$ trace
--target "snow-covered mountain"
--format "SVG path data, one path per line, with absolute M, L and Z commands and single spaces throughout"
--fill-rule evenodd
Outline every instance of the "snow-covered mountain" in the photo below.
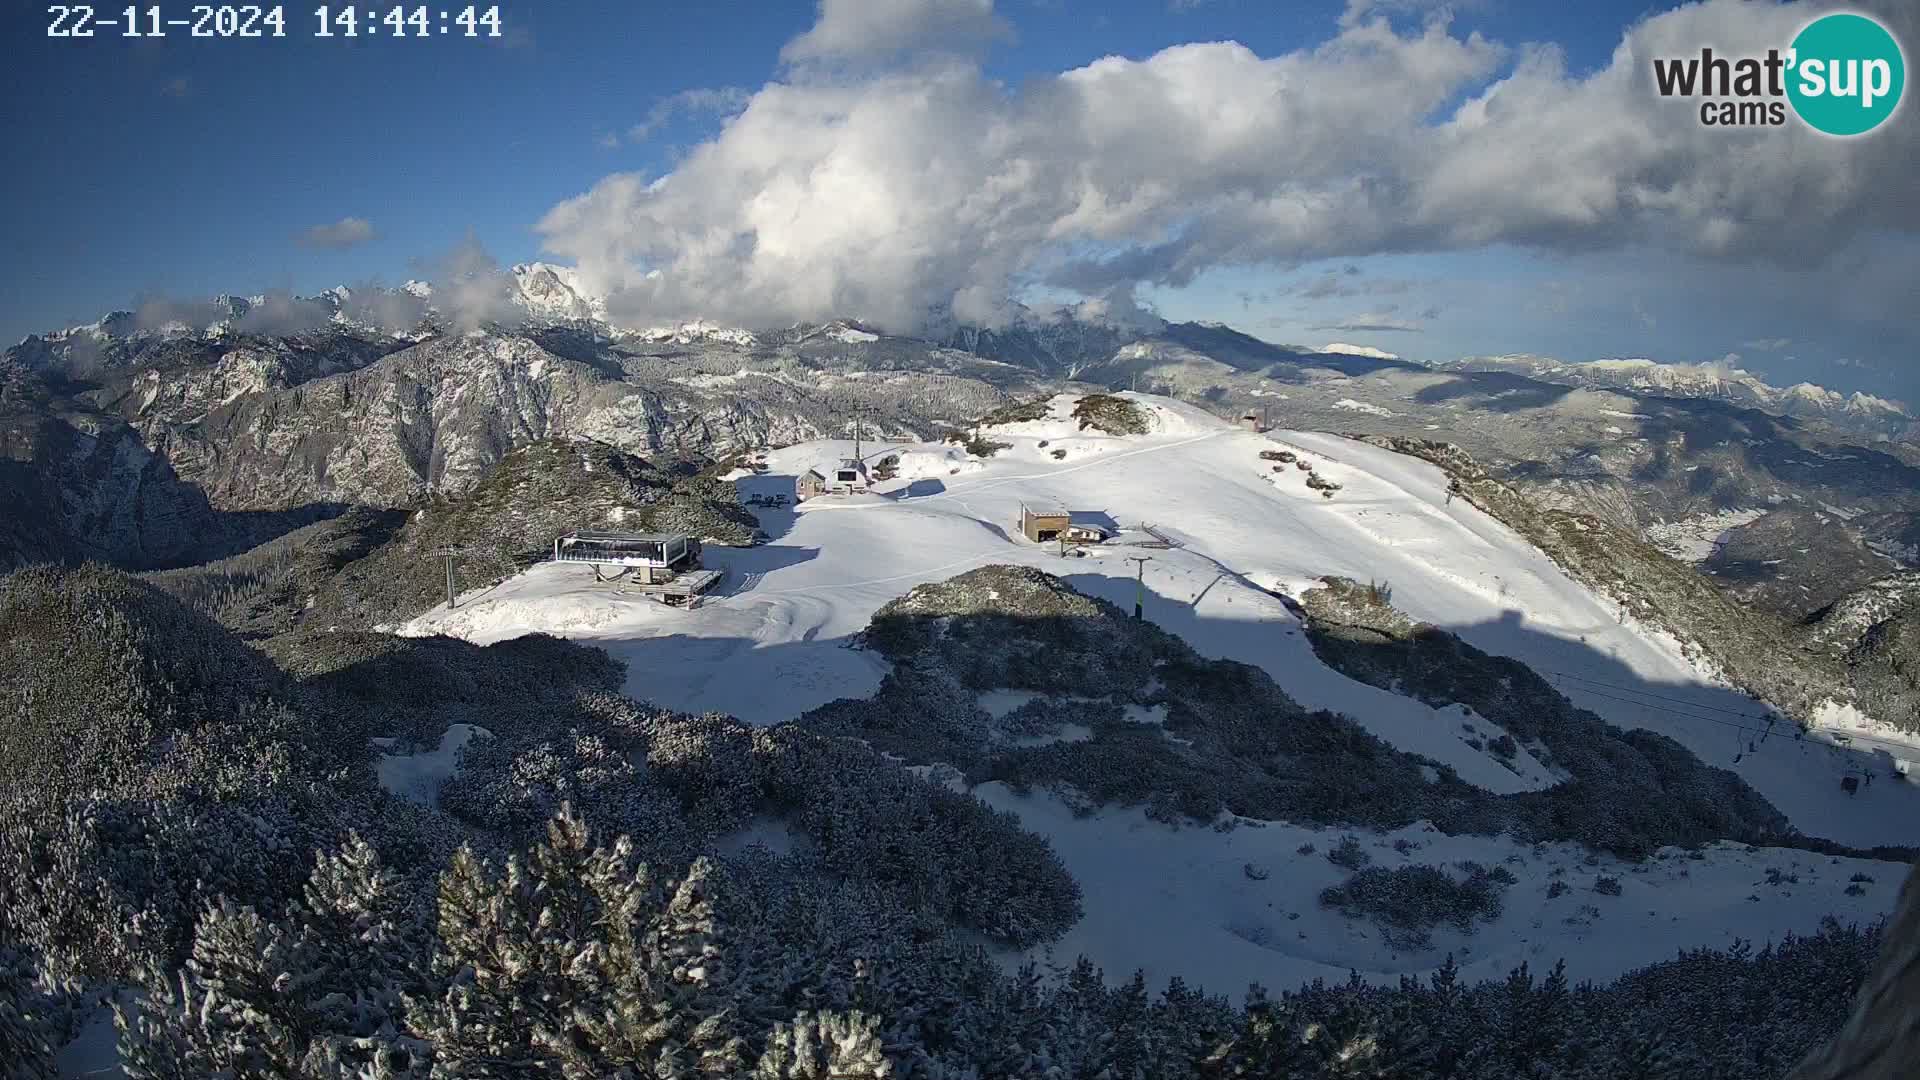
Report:
M 48 382 L 32 431 L 47 434 L 86 414 L 76 439 L 131 440 L 184 500 L 197 487 L 212 514 L 282 512 L 317 500 L 396 505 L 431 491 L 456 490 L 509 450 L 548 435 L 586 435 L 641 453 L 670 448 L 712 453 L 845 431 L 858 404 L 879 427 L 921 435 L 1068 382 L 1148 390 L 1199 403 L 1218 415 L 1251 414 L 1295 427 L 1450 440 L 1543 504 L 1600 513 L 1631 528 L 1687 527 L 1739 507 L 1828 514 L 1851 565 L 1914 564 L 1911 520 L 1920 512 L 1920 451 L 1887 435 L 1905 423 L 1896 403 L 1802 386 L 1780 391 L 1737 369 L 1611 362 L 1587 366 L 1508 356 L 1486 371 L 1424 365 L 1355 345 L 1279 346 L 1218 324 L 1175 323 L 1099 305 L 1040 310 L 1010 305 L 990 329 L 931 312 L 923 336 L 900 336 L 849 318 L 762 331 L 703 321 L 621 329 L 608 325 L 606 303 L 573 268 L 531 262 L 449 283 L 331 288 L 312 298 L 266 295 L 148 306 L 24 341 L 6 352 L 11 365 Z M 187 554 L 179 513 L 150 513 L 33 544 L 40 557 L 66 546 L 144 566 Z M 1765 592 L 1816 606 L 1862 579 L 1810 581 L 1822 560 L 1757 545 L 1742 566 L 1782 580 L 1760 583 Z M 47 467 L 62 480 L 47 518 L 78 521 L 76 506 L 134 506 L 129 469 Z M 72 438 L 35 437 L 28 459 L 46 461 Z
M 1085 914 L 1053 951 L 1088 955 L 1110 972 L 1145 971 L 1152 985 L 1175 975 L 1204 986 L 1425 974 L 1450 950 L 1470 976 L 1566 957 L 1573 978 L 1604 978 L 1686 946 L 1802 930 L 1856 902 L 1822 856 L 1780 848 L 1711 847 L 1696 860 L 1626 862 L 1570 844 L 1535 844 L 1422 822 L 1359 835 L 1357 860 L 1389 868 L 1432 862 L 1503 866 L 1516 881 L 1491 927 L 1447 929 L 1417 948 L 1331 909 L 1319 896 L 1346 876 L 1322 854 L 1340 846 L 1343 828 L 1251 809 L 1293 798 L 1266 772 L 1250 787 L 1196 707 L 1193 665 L 1230 659 L 1272 680 L 1299 709 L 1342 712 L 1393 749 L 1414 754 L 1485 796 L 1525 803 L 1611 759 L 1508 734 L 1489 703 L 1521 694 L 1521 675 L 1631 735 L 1665 770 L 1727 768 L 1802 831 L 1858 844 L 1913 842 L 1920 788 L 1891 779 L 1868 800 L 1847 797 L 1839 782 L 1864 756 L 1817 737 L 1768 736 L 1765 708 L 1721 684 L 1667 635 L 1639 624 L 1470 501 L 1452 497 L 1442 470 L 1390 450 L 1321 433 L 1244 431 L 1203 410 L 1159 397 L 1122 395 L 1145 419 L 1141 434 L 1082 427 L 1074 394 L 980 428 L 1001 449 L 984 458 L 950 442 L 890 445 L 894 476 L 871 494 L 824 498 L 759 514 L 772 544 L 710 553 L 735 585 L 688 611 L 617 593 L 562 565 L 542 565 L 406 623 L 403 634 L 451 634 L 484 645 L 538 632 L 579 639 L 628 662 L 629 691 L 676 710 L 719 710 L 758 725 L 867 723 L 854 731 L 933 778 L 974 795 L 1045 836 L 1084 889 Z M 1361 676 L 1362 662 L 1334 659 L 1300 607 L 1328 574 L 1377 583 L 1395 607 L 1500 660 L 1456 654 L 1449 665 L 1522 663 L 1483 678 L 1508 687 L 1480 709 Z M 1100 790 L 1086 779 L 1128 761 L 1129 746 L 1164 757 L 1231 806 L 1213 829 L 1183 818 L 1177 800 L 1140 775 Z M 1059 655 L 1025 655 L 1005 638 L 1058 614 L 1021 596 L 1051 594 L 1035 569 L 1112 604 L 1112 628 L 1033 631 Z M 1116 542 L 1071 559 L 1019 535 L 1020 507 L 1055 503 L 1118 527 Z M 1010 682 L 983 686 L 942 681 L 931 657 L 911 674 L 932 680 L 922 692 L 882 652 L 845 646 L 922 633 Z M 1138 666 L 1143 697 L 1107 716 L 1066 668 L 1102 670 L 1101 647 Z M 837 441 L 800 443 L 768 454 L 769 471 L 740 479 L 743 491 L 789 490 L 794 476 L 850 452 Z M 1199 661 L 1136 656 L 1124 614 L 1135 602 L 1136 554 L 1144 556 L 1145 619 L 1199 653 Z M 1603 915 L 1581 916 L 1553 881 L 1614 876 L 1631 901 L 1596 900 Z M 1403 645 L 1363 633 L 1352 646 L 1379 663 Z M 932 629 L 912 632 L 887 622 L 916 611 Z M 1069 622 L 1108 618 L 1068 598 Z M 1078 782 L 1049 779 L 1074 760 L 1088 763 Z M 1661 782 L 1683 792 L 1697 783 L 1674 770 Z M 990 752 L 994 765 L 944 756 Z M 903 712 L 923 718 L 908 729 L 888 718 Z M 777 825 L 762 842 L 793 843 Z M 1230 681 L 1241 700 L 1264 691 Z M 1604 812 L 1620 828 L 1623 805 Z
M 513 283 L 512 300 L 532 317 L 564 321 L 579 320 L 607 321 L 607 310 L 604 298 L 590 291 L 575 268 L 537 262 L 513 265 L 509 271 Z
M 1792 416 L 1818 416 L 1856 425 L 1863 431 L 1897 437 L 1912 432 L 1917 420 L 1904 403 L 1856 391 L 1848 394 L 1805 381 L 1784 388 L 1770 384 L 1757 374 L 1727 363 L 1699 364 L 1660 362 L 1644 358 L 1606 359 L 1583 362 L 1568 362 L 1536 355 L 1512 354 L 1466 358 L 1434 365 L 1441 370 L 1514 372 L 1547 382 L 1584 387 L 1624 389 L 1672 397 L 1705 398 Z

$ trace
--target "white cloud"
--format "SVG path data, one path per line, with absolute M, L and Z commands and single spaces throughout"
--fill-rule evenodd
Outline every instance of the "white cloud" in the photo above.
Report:
M 324 250 L 346 250 L 372 241 L 377 235 L 371 223 L 364 218 L 354 217 L 345 217 L 336 222 L 314 226 L 301 232 L 296 239 L 301 246 Z
M 578 262 L 623 317 L 651 321 L 702 316 L 759 326 L 848 314 L 895 330 L 915 327 L 931 305 L 990 322 L 1024 283 L 1042 281 L 1091 295 L 1142 282 L 1181 286 L 1209 268 L 1503 244 L 1564 252 L 1641 245 L 1728 260 L 1817 261 L 1868 230 L 1912 230 L 1920 221 L 1909 179 L 1920 162 L 1913 124 L 1842 144 L 1797 128 L 1724 131 L 1700 126 L 1692 107 L 1661 99 L 1650 89 L 1650 58 L 1699 50 L 1755 51 L 1787 41 L 1807 16 L 1803 6 L 1710 0 L 1635 23 L 1603 69 L 1575 76 L 1552 47 L 1514 49 L 1451 29 L 1441 14 L 1414 28 L 1395 25 L 1378 4 L 1355 5 L 1330 39 L 1316 47 L 1264 58 L 1233 42 L 1175 46 L 1143 59 L 1113 57 L 1011 89 L 943 42 L 983 44 L 1001 31 L 985 0 L 825 0 L 817 26 L 787 46 L 789 61 L 895 57 L 893 64 L 827 72 L 803 64 L 764 88 L 665 178 L 617 174 L 550 211 L 540 226 L 550 251 Z M 1920 31 L 1920 5 L 1891 13 L 1896 32 Z
M 1428 17 L 1443 16 L 1454 11 L 1484 7 L 1486 0 L 1348 0 L 1340 21 L 1343 28 L 1357 25 L 1371 18 L 1397 14 L 1401 15 L 1416 14 Z
M 1781 338 L 1763 338 L 1742 343 L 1742 347 L 1750 350 L 1764 352 L 1777 352 L 1789 347 L 1792 343 L 1791 339 Z
M 678 115 L 705 115 L 728 116 L 739 111 L 751 98 L 751 93 L 742 87 L 726 87 L 689 89 L 662 99 L 654 104 L 645 120 L 629 129 L 628 136 L 633 142 L 644 142 Z
M 901 53 L 929 49 L 966 52 L 1011 36 L 1010 27 L 994 13 L 992 0 L 819 0 L 817 21 L 811 29 L 782 48 L 781 58 L 790 63 L 884 58 Z
M 439 258 L 421 261 L 421 268 L 430 278 L 433 305 L 460 330 L 471 330 L 490 323 L 515 324 L 524 321 L 526 311 L 515 304 L 513 281 L 471 230 L 462 242 Z

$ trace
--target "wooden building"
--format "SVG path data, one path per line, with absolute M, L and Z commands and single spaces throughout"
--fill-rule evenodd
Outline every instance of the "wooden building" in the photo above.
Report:
M 1034 543 L 1059 543 L 1063 545 L 1079 545 L 1103 543 L 1117 533 L 1118 529 L 1106 514 L 1097 512 L 1075 512 L 1056 505 L 1022 503 L 1019 526 L 1021 533 Z
M 1036 543 L 1048 543 L 1061 540 L 1071 525 L 1071 515 L 1065 508 L 1050 505 L 1032 506 L 1022 502 L 1021 507 L 1020 530 L 1030 540 Z
M 827 491 L 827 479 L 818 469 L 810 469 L 796 480 L 795 489 L 795 502 L 803 501 L 819 496 Z

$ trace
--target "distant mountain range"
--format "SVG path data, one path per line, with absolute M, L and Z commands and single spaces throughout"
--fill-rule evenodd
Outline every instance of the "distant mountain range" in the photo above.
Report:
M 1432 365 L 1439 370 L 1516 373 L 1546 382 L 1579 387 L 1622 389 L 1666 397 L 1701 398 L 1793 416 L 1810 416 L 1834 419 L 1857 427 L 1862 433 L 1904 438 L 1920 437 L 1915 417 L 1903 403 L 1860 392 L 1847 394 L 1805 381 L 1785 388 L 1771 385 L 1754 373 L 1726 364 L 1663 363 L 1645 358 L 1600 360 L 1574 363 L 1529 354 L 1466 358 Z
M 1609 361 L 1583 365 L 1516 356 L 1425 366 L 1364 345 L 1274 345 L 1222 325 L 1108 317 L 1096 310 L 1017 310 L 999 327 L 969 326 L 934 312 L 922 337 L 892 335 L 852 319 L 758 331 L 699 321 L 637 329 L 608 322 L 608 306 L 568 267 L 534 263 L 449 282 L 154 304 L 20 342 L 0 362 L 0 498 L 31 510 L 0 528 L 0 563 L 92 556 L 136 567 L 170 566 L 226 554 L 345 505 L 395 506 L 466 489 L 507 453 L 545 438 L 583 436 L 637 454 L 708 454 L 850 434 L 930 437 L 1005 404 L 1076 386 L 1149 390 L 1285 427 L 1454 442 L 1538 504 L 1597 515 L 1644 534 L 1669 525 L 1699 535 L 1697 562 L 1741 598 L 1798 619 L 1882 574 L 1920 565 L 1920 425 L 1897 403 L 1804 385 L 1780 390 L 1739 369 Z
M 1015 305 L 1003 326 L 964 325 L 943 312 L 931 312 L 916 340 L 1029 369 L 1044 377 L 1075 380 L 1156 359 L 1178 358 L 1183 350 L 1246 372 L 1311 357 L 1330 369 L 1356 376 L 1387 368 L 1513 375 L 1553 385 L 1626 391 L 1649 396 L 1708 400 L 1779 415 L 1815 419 L 1866 437 L 1920 442 L 1920 421 L 1904 403 L 1860 392 L 1845 393 L 1807 382 L 1782 388 L 1731 364 L 1666 363 L 1637 358 L 1571 362 L 1534 355 L 1481 356 L 1422 365 L 1370 347 L 1336 344 L 1317 347 L 1272 344 L 1216 323 L 1167 323 L 1153 318 L 1116 320 L 1070 308 L 1039 311 Z M 217 339 L 248 335 L 289 336 L 332 330 L 414 342 L 452 329 L 590 324 L 614 341 L 768 347 L 823 335 L 842 344 L 868 344 L 882 335 L 852 319 L 759 332 L 697 320 L 668 326 L 626 326 L 610 318 L 608 303 L 571 267 L 535 262 L 440 285 L 411 280 L 398 287 L 331 288 L 314 297 L 224 295 L 197 302 L 149 304 L 138 311 L 116 311 L 93 323 L 28 337 L 8 353 L 31 368 L 77 371 L 127 355 L 124 343 L 149 337 Z

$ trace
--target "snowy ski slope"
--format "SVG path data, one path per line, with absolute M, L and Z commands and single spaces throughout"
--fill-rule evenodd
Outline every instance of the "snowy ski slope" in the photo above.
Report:
M 1306 707 L 1341 710 L 1396 746 L 1454 765 L 1463 779 L 1500 793 L 1547 785 L 1555 779 L 1525 754 L 1512 771 L 1464 742 L 1463 719 L 1494 735 L 1493 725 L 1456 707 L 1439 710 L 1353 681 L 1320 663 L 1276 590 L 1295 595 L 1325 574 L 1392 583 L 1393 604 L 1490 652 L 1519 658 L 1607 721 L 1667 733 L 1710 763 L 1736 770 L 1805 832 L 1857 845 L 1920 843 L 1920 787 L 1887 778 L 1849 798 L 1838 781 L 1863 756 L 1811 737 L 1797 741 L 1784 721 L 1763 739 L 1762 706 L 1713 682 L 1663 636 L 1637 628 L 1500 523 L 1445 493 L 1446 478 L 1431 464 L 1322 433 L 1239 431 L 1194 406 L 1127 394 L 1153 417 L 1149 435 L 1117 437 L 1076 429 L 1069 396 L 1054 400 L 1052 418 L 989 429 L 1011 447 L 983 461 L 947 444 L 866 447 L 869 462 L 897 453 L 900 475 L 867 495 L 822 498 L 761 514 L 772 543 L 755 549 L 708 549 L 708 563 L 728 570 L 721 592 L 689 612 L 597 585 L 583 568 L 545 565 L 410 622 L 401 633 L 448 633 L 484 643 L 538 630 L 594 642 L 628 663 L 628 693 L 678 710 L 727 712 L 759 724 L 780 723 L 834 698 L 871 694 L 884 674 L 884 661 L 844 646 L 881 605 L 911 588 L 993 562 L 1033 565 L 1129 608 L 1136 589 L 1134 555 L 1145 555 L 1146 616 L 1207 655 L 1257 664 Z M 1236 994 L 1251 975 L 1273 986 L 1354 967 L 1380 974 L 1433 967 L 1439 954 L 1398 958 L 1351 938 L 1329 943 L 1329 919 L 1311 898 L 1340 875 L 1322 859 L 1296 856 L 1305 829 L 1169 830 L 1131 812 L 1076 819 L 1047 797 L 1020 798 L 989 785 L 976 792 L 1049 836 L 1087 890 L 1088 916 L 1059 947 L 1066 959 L 1083 950 L 1116 974 L 1144 966 L 1157 978 L 1176 973 Z M 1508 915 L 1470 940 L 1490 975 L 1521 959 L 1568 957 L 1578 976 L 1596 978 L 1667 956 L 1677 947 L 1814 929 L 1823 914 L 1865 918 L 1889 904 L 1901 868 L 1873 863 L 1881 888 L 1847 898 L 1843 868 L 1801 852 L 1717 851 L 1685 877 L 1630 876 L 1625 897 L 1543 900 L 1548 860 L 1505 840 L 1426 837 L 1454 858 L 1517 859 Z M 1022 500 L 1104 513 L 1125 528 L 1151 524 L 1180 545 L 1167 550 L 1109 546 L 1072 560 L 1023 539 L 1016 528 Z M 791 490 L 792 477 L 850 453 L 851 444 L 818 442 L 772 452 L 767 475 L 742 479 L 742 490 Z M 1754 892 L 1766 861 L 1819 865 L 1821 883 Z M 1291 465 L 1276 473 L 1259 450 L 1290 448 L 1343 488 L 1326 500 Z M 1583 927 L 1559 921 L 1590 899 L 1611 915 Z M 1268 880 L 1251 881 L 1240 867 L 1255 858 L 1276 864 Z M 1277 928 L 1254 918 L 1267 910 L 1299 914 Z M 1657 913 L 1621 921 L 1626 909 Z

